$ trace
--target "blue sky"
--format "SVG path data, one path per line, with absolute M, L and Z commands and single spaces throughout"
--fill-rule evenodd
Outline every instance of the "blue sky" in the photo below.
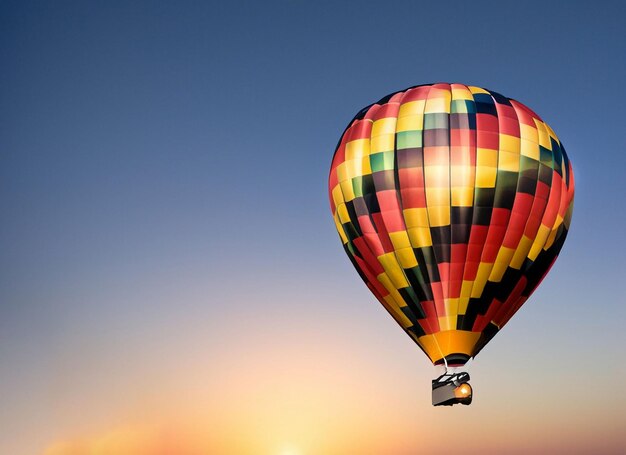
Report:
M 537 293 L 475 362 L 476 375 L 530 378 L 575 371 L 570 390 L 554 393 L 563 404 L 574 394 L 591 394 L 597 381 L 622 384 L 613 374 L 624 374 L 626 302 L 623 289 L 624 255 L 626 141 L 623 124 L 626 64 L 623 2 L 302 2 L 7 2 L 0 6 L 0 219 L 0 392 L 6 413 L 0 420 L 0 451 L 19 455 L 41 450 L 53 440 L 125 420 L 124 398 L 107 405 L 105 376 L 114 368 L 125 372 L 114 381 L 127 399 L 137 393 L 135 379 L 175 369 L 181 351 L 194 353 L 190 359 L 228 358 L 242 342 L 264 347 L 255 356 L 281 352 L 276 340 L 339 340 L 385 357 L 385 365 L 421 380 L 414 387 L 427 389 L 431 371 L 426 359 L 369 295 L 343 253 L 328 207 L 326 181 L 334 146 L 345 126 L 358 110 L 390 92 L 418 84 L 443 81 L 483 86 L 527 104 L 555 129 L 573 162 L 577 185 L 573 226 L 557 264 Z M 626 402 L 620 398 L 606 408 L 611 417 L 626 418 Z M 93 408 L 93 422 L 80 423 L 86 407 Z M 498 388 L 484 378 L 483 396 Z M 315 341 L 300 345 L 302 355 L 314 349 Z M 372 353 L 367 361 L 375 365 L 382 360 Z

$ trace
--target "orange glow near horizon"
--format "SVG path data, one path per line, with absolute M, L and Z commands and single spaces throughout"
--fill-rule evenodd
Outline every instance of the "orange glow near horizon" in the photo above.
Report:
M 498 360 L 506 356 L 496 345 L 473 364 L 471 373 L 475 399 L 471 406 L 435 409 L 431 404 L 430 380 L 438 374 L 425 357 L 374 304 L 369 308 L 378 318 L 374 329 L 361 321 L 345 328 L 351 322 L 314 314 L 302 328 L 292 317 L 275 317 L 270 313 L 240 315 L 224 313 L 219 324 L 193 319 L 179 323 L 186 327 L 157 338 L 141 334 L 141 341 L 125 340 L 128 344 L 139 343 L 137 351 L 115 347 L 114 354 L 88 369 L 92 359 L 79 349 L 71 361 L 78 369 L 57 372 L 63 380 L 54 392 L 55 423 L 33 454 L 56 455 L 405 455 L 420 453 L 449 453 L 450 433 L 470 451 L 489 454 L 538 452 L 547 448 L 557 454 L 580 448 L 592 450 L 602 440 L 612 449 L 621 439 L 617 422 L 623 421 L 624 399 L 610 401 L 607 397 L 599 408 L 597 396 L 576 395 L 576 402 L 563 392 L 562 384 L 547 382 L 542 376 L 511 365 L 503 369 Z M 586 386 L 569 375 L 567 383 L 574 391 Z M 533 360 L 535 373 L 550 367 Z M 510 386 L 518 387 L 515 400 L 511 400 Z M 485 438 L 485 425 L 495 437 Z
M 211 362 L 202 364 L 195 358 L 180 361 L 176 372 L 164 372 L 161 378 L 138 379 L 132 390 L 122 392 L 129 397 L 133 391 L 144 391 L 116 417 L 108 419 L 108 427 L 101 426 L 104 419 L 78 434 L 69 426 L 61 440 L 51 443 L 44 451 L 44 455 L 106 455 L 122 453 L 132 455 L 197 455 L 201 454 L 256 455 L 288 455 L 384 453 L 407 445 L 407 414 L 413 404 L 398 399 L 393 383 L 388 383 L 394 373 L 378 369 L 382 366 L 371 362 L 365 350 L 354 349 L 354 343 L 328 338 L 312 340 L 315 335 L 300 332 L 283 334 L 280 339 L 259 339 L 256 344 L 243 341 L 229 346 L 228 355 L 215 355 Z M 397 378 L 395 386 L 405 389 L 412 378 Z M 422 423 L 421 432 L 430 433 L 437 430 Z M 107 392 L 97 399 L 105 400 Z M 429 399 L 429 389 L 423 397 Z
M 299 333 L 282 335 L 282 342 L 271 337 L 253 344 L 243 341 L 229 346 L 228 355 L 214 355 L 212 362 L 203 364 L 194 358 L 181 361 L 177 372 L 163 373 L 158 387 L 154 384 L 155 378 L 139 379 L 133 390 L 147 390 L 147 394 L 106 425 L 94 424 L 90 430 L 74 434 L 70 426 L 61 439 L 48 445 L 42 455 L 313 455 L 445 453 L 451 430 L 467 446 L 485 453 L 500 453 L 508 447 L 529 451 L 552 444 L 550 453 L 564 453 L 554 441 L 567 441 L 570 448 L 600 434 L 616 440 L 617 429 L 587 425 L 587 431 L 571 431 L 585 425 L 583 415 L 576 420 L 574 403 L 570 404 L 571 409 L 559 409 L 537 402 L 511 404 L 514 409 L 489 401 L 489 395 L 508 398 L 505 388 L 480 394 L 481 383 L 489 378 L 479 374 L 475 376 L 479 397 L 476 403 L 468 407 L 449 409 L 433 408 L 430 404 L 429 374 L 434 373 L 425 361 L 412 368 L 401 367 L 397 358 L 418 359 L 409 343 L 397 343 L 402 351 L 393 359 L 387 359 L 378 351 L 369 351 L 357 342 L 329 337 L 313 341 L 310 334 Z M 489 422 L 490 433 L 500 435 L 495 439 L 484 439 L 483 424 Z M 539 419 L 537 412 L 539 406 L 545 406 Z M 108 399 L 104 391 L 100 399 Z
M 446 408 L 431 406 L 430 380 L 438 375 L 426 358 L 376 305 L 365 306 L 362 313 L 373 312 L 375 327 L 363 321 L 335 320 L 324 314 L 312 315 L 305 326 L 298 326 L 298 318 L 270 313 L 222 314 L 218 323 L 209 324 L 197 317 L 177 322 L 182 328 L 170 331 L 167 326 L 156 326 L 161 336 L 141 333 L 137 339 L 103 340 L 103 350 L 112 353 L 94 362 L 90 352 L 99 352 L 100 346 L 67 351 L 69 368 L 57 372 L 51 383 L 50 403 L 57 411 L 35 443 L 29 434 L 23 440 L 38 447 L 27 452 L 43 455 L 408 455 L 418 453 L 451 453 L 446 441 L 461 441 L 469 453 L 560 453 L 604 451 L 618 453 L 626 403 L 624 397 L 611 397 L 609 388 L 589 394 L 585 376 L 567 374 L 567 381 L 546 381 L 542 371 L 550 371 L 550 355 L 525 360 L 523 364 L 499 363 L 508 353 L 496 344 L 472 365 L 473 404 L 469 406 Z M 516 388 L 515 398 L 510 395 L 511 386 Z

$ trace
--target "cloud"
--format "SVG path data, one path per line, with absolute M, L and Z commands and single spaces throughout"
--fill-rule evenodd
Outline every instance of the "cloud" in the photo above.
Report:
M 44 450 L 43 455 L 203 455 L 207 453 L 208 447 L 202 444 L 201 438 L 179 429 L 163 428 L 151 428 L 138 426 L 115 429 L 98 435 L 57 441 L 51 444 Z

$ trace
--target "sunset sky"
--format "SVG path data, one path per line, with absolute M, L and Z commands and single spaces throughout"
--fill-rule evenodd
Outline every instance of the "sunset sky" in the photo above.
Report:
M 0 455 L 391 455 L 465 453 L 626 454 L 626 396 L 625 197 L 626 3 L 618 1 L 520 2 L 348 2 L 286 1 L 110 1 L 0 2 Z M 554 268 L 536 293 L 470 365 L 475 400 L 470 407 L 432 408 L 430 385 L 436 369 L 368 291 L 344 253 L 330 214 L 326 185 L 331 158 L 342 131 L 358 110 L 391 92 L 414 85 L 441 81 L 471 84 L 494 90 L 530 106 L 558 133 L 573 164 L 576 178 L 575 210 L 570 233 Z

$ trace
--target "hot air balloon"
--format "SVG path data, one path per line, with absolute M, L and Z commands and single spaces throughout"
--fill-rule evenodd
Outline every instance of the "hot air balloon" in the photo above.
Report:
M 460 84 L 437 83 L 412 87 L 389 95 L 359 111 L 343 133 L 335 151 L 329 175 L 329 198 L 334 221 L 347 255 L 372 293 L 435 365 L 444 365 L 447 371 L 432 383 L 433 405 L 470 404 L 472 396 L 468 373 L 458 369 L 474 358 L 522 306 L 552 266 L 566 238 L 573 210 L 574 179 L 570 162 L 555 132 L 536 114 L 520 102 L 482 88 Z

